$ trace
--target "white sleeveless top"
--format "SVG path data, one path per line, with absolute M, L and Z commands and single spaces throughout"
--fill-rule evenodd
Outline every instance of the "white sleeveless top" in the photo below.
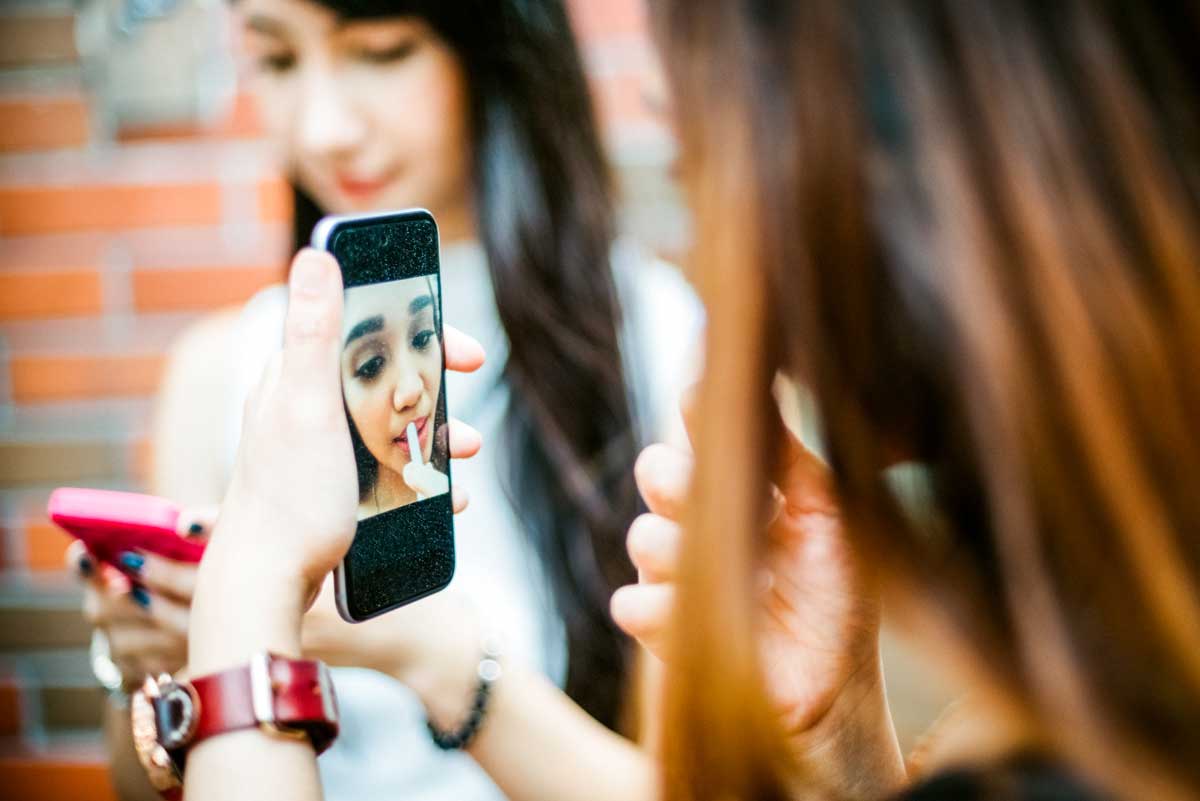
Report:
M 488 363 L 474 375 L 446 373 L 448 412 L 480 430 L 485 446 L 476 458 L 453 463 L 454 484 L 468 489 L 472 501 L 456 519 L 456 572 L 450 588 L 474 600 L 489 630 L 501 637 L 506 658 L 541 672 L 562 687 L 567 673 L 567 638 L 537 556 L 525 540 L 499 478 L 504 467 L 494 443 L 501 442 L 509 389 L 499 378 L 507 357 L 507 340 L 498 317 L 484 253 L 476 243 L 446 246 L 441 251 L 443 320 L 478 339 L 487 351 Z M 342 721 L 340 738 L 318 761 L 326 798 L 335 801 L 406 800 L 499 801 L 504 796 L 469 755 L 436 749 L 426 731 L 424 710 L 414 693 L 388 676 L 365 669 L 335 668 L 333 673 Z M 625 319 L 621 337 L 624 360 L 636 400 L 639 428 L 654 440 L 678 423 L 678 395 L 693 375 L 692 358 L 702 322 L 701 309 L 687 284 L 672 266 L 641 258 L 634 248 L 619 244 L 613 251 L 614 273 Z M 276 285 L 259 292 L 243 309 L 233 340 L 229 451 L 230 470 L 240 432 L 242 403 L 280 343 L 286 309 L 286 287 Z

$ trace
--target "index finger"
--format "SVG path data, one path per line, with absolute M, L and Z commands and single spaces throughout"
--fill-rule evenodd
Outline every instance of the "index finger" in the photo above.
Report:
M 176 523 L 176 533 L 180 536 L 200 541 L 206 539 L 211 532 L 217 518 L 219 507 L 212 506 L 204 507 L 189 507 L 182 510 Z
M 450 325 L 444 325 L 443 330 L 443 340 L 446 368 L 456 372 L 470 373 L 478 369 L 485 361 L 485 353 L 481 344 L 473 338 Z

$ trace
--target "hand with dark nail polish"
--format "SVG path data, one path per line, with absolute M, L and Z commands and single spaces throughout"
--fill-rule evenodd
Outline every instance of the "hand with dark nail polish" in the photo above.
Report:
M 121 564 L 131 573 L 135 575 L 140 574 L 145 564 L 145 557 L 140 554 L 133 552 L 126 552 L 121 554 L 120 559 Z
M 135 585 L 130 591 L 131 597 L 136 604 L 144 609 L 148 609 L 150 605 L 150 596 L 147 590 L 140 586 Z

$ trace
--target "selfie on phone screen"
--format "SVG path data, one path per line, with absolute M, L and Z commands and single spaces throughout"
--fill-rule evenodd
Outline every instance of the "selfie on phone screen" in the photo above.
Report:
M 442 388 L 443 354 L 436 275 L 352 287 L 346 291 L 341 362 L 342 382 L 358 473 L 360 520 L 449 492 L 444 403 Z

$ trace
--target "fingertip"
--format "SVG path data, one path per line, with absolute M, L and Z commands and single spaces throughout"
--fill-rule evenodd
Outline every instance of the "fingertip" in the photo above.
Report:
M 477 370 L 486 360 L 486 354 L 482 345 L 472 337 L 452 326 L 446 325 L 443 330 L 443 336 L 446 364 L 447 369 L 458 372 L 468 373 Z
M 458 514 L 465 510 L 469 505 L 470 497 L 466 490 L 457 487 L 452 490 L 452 506 L 454 514 Z
M 636 589 L 636 585 L 627 585 L 618 588 L 610 598 L 610 613 L 614 621 L 620 627 L 628 633 L 633 634 L 628 623 Z
M 665 623 L 664 613 L 655 601 L 657 585 L 637 584 L 624 586 L 615 591 L 610 601 L 610 613 L 615 623 L 630 636 L 640 640 L 654 637 Z
M 482 446 L 482 434 L 476 429 L 458 419 L 451 419 L 450 424 L 450 446 L 451 456 L 456 459 L 463 459 L 470 458 L 477 454 Z
M 336 274 L 340 280 L 340 269 L 336 260 L 330 253 L 310 247 L 306 247 L 299 250 L 293 260 L 289 274 L 289 284 L 293 290 L 303 293 L 314 292 L 318 293 L 325 288 L 327 282 Z

